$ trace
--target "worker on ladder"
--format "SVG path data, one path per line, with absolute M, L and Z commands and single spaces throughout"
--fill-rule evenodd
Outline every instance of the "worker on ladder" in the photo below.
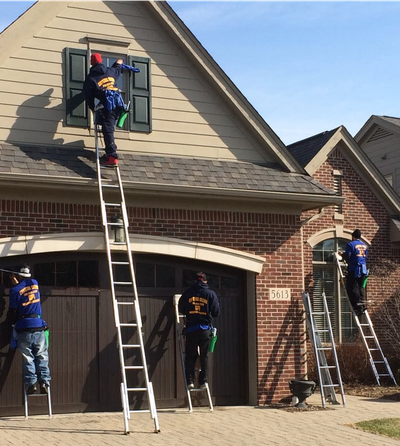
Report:
M 12 335 L 23 357 L 23 375 L 25 390 L 28 395 L 36 393 L 39 385 L 41 394 L 47 394 L 50 383 L 50 378 L 48 347 L 48 327 L 46 323 L 42 318 L 42 314 L 41 299 L 38 282 L 31 278 L 30 268 L 25 264 L 17 274 L 11 273 L 10 278 L 13 285 L 9 292 L 9 312 L 8 317 L 11 322 L 15 324 Z
M 199 389 L 206 388 L 208 376 L 208 354 L 212 332 L 213 324 L 213 318 L 220 314 L 219 300 L 215 292 L 208 286 L 206 273 L 198 272 L 195 278 L 195 284 L 184 292 L 179 301 L 179 312 L 186 316 L 186 321 L 185 334 L 186 338 L 185 353 L 185 372 L 188 389 L 194 389 L 195 371 L 195 366 L 198 356 L 198 347 L 200 351 L 200 363 L 201 369 L 198 379 Z
M 366 244 L 360 240 L 361 236 L 361 231 L 357 228 L 352 234 L 352 241 L 347 244 L 346 251 L 339 253 L 348 264 L 346 282 L 346 290 L 352 306 L 357 316 L 361 316 L 365 311 L 367 307 L 366 302 L 365 289 L 366 277 L 368 276 L 368 272 L 366 264 L 368 248 Z
M 89 108 L 93 113 L 95 109 L 95 99 L 99 100 L 102 108 L 98 109 L 96 125 L 101 123 L 105 146 L 105 154 L 100 159 L 100 165 L 107 167 L 113 167 L 118 165 L 117 147 L 115 143 L 114 130 L 121 113 L 126 110 L 126 106 L 124 102 L 120 90 L 115 84 L 123 71 L 128 70 L 137 73 L 141 69 L 124 64 L 122 59 L 118 59 L 112 66 L 107 68 L 102 62 L 102 56 L 98 53 L 93 53 L 90 60 L 91 66 L 90 70 L 84 82 L 83 92 Z

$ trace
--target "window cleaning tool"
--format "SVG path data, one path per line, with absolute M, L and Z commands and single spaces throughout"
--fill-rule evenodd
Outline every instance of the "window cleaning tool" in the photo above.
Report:
M 212 328 L 211 333 L 211 339 L 209 347 L 209 352 L 213 353 L 214 351 L 215 345 L 218 337 L 216 333 L 217 333 L 217 329 L 216 328 Z
M 117 123 L 117 127 L 119 128 L 123 128 L 125 121 L 129 113 L 130 102 L 129 101 L 125 108 L 125 110 L 121 113 Z

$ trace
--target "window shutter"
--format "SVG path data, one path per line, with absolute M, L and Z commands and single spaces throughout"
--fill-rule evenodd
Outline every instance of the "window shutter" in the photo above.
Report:
M 129 60 L 129 64 L 140 69 L 140 73 L 131 73 L 130 86 L 131 115 L 130 130 L 140 132 L 152 132 L 151 114 L 151 62 L 149 58 L 131 56 Z
M 85 50 L 66 48 L 65 51 L 65 60 L 66 106 L 66 113 L 67 111 L 66 121 L 67 125 L 84 127 L 88 127 L 88 108 L 84 99 L 83 92 L 83 87 L 87 71 L 87 51 Z

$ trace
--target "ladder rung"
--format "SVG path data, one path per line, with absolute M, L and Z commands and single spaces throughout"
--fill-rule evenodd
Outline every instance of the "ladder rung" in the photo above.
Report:
M 322 387 L 337 387 L 340 385 L 338 384 L 323 384 Z
M 140 344 L 122 344 L 122 348 L 139 348 L 141 347 Z
M 147 391 L 147 388 L 127 388 L 127 391 L 130 392 L 140 392 Z
M 129 262 L 125 261 L 112 261 L 111 263 L 114 265 L 129 265 Z
M 378 374 L 378 376 L 385 377 L 392 376 L 389 374 Z
M 136 327 L 139 325 L 136 323 L 120 323 L 119 326 L 126 327 Z
M 370 336 L 364 336 L 365 339 L 375 339 L 375 337 L 373 336 L 368 335 Z
M 321 329 L 319 330 L 317 329 L 313 331 L 316 333 L 320 333 L 318 332 L 325 333 L 329 332 L 329 330 L 327 329 Z
M 332 369 L 337 367 L 333 365 L 331 366 L 327 366 L 329 365 L 325 366 L 320 366 L 321 369 Z
M 361 326 L 365 326 L 370 327 L 370 324 L 364 324 L 360 323 L 359 325 Z
M 379 351 L 379 349 L 377 348 L 373 348 L 369 349 L 369 351 Z
M 377 360 L 379 361 L 373 361 L 374 364 L 385 364 L 385 361 L 380 360 L 382 361 Z
M 144 368 L 144 366 L 124 366 L 125 369 L 130 370 L 143 370 Z
M 110 226 L 117 226 L 121 227 L 124 226 L 120 223 L 116 222 L 107 222 L 107 225 Z
M 120 305 L 134 305 L 134 302 L 125 302 L 117 301 L 117 304 Z
M 131 285 L 134 283 L 132 282 L 114 282 L 114 285 Z
M 332 347 L 317 347 L 317 350 L 320 351 L 328 350 L 332 350 Z
M 149 413 L 151 412 L 150 409 L 144 409 L 140 410 L 129 410 L 129 413 Z
M 106 184 L 102 184 L 102 187 L 115 188 L 119 188 L 119 185 L 112 185 Z
M 104 205 L 107 206 L 121 207 L 121 204 L 119 203 L 110 203 L 104 202 Z
M 313 312 L 310 314 L 315 315 L 323 315 L 327 313 L 323 312 Z

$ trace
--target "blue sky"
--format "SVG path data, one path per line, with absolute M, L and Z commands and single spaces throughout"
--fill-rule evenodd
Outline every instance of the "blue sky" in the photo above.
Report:
M 289 144 L 343 124 L 354 136 L 372 114 L 400 117 L 399 79 L 400 59 L 398 52 L 400 41 L 400 2 L 387 1 L 367 2 L 328 1 L 324 2 L 252 1 L 171 1 L 171 6 L 249 101 L 283 141 Z M 29 7 L 34 2 L 0 1 L 0 31 L 6 27 Z

